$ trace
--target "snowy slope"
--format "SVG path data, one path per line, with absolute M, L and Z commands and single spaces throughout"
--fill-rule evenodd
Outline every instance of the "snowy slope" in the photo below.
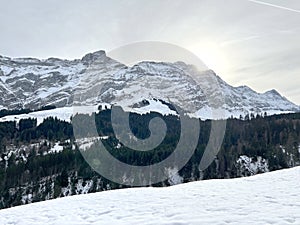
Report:
M 15 115 L 11 115 L 5 116 L 0 118 L 0 122 L 15 121 L 18 123 L 22 119 L 29 119 L 27 118 L 37 119 L 37 125 L 41 124 L 46 118 L 50 117 L 57 118 L 64 121 L 69 122 L 71 117 L 77 113 L 85 114 L 89 114 L 93 112 L 98 112 L 98 106 L 101 105 L 103 109 L 112 107 L 108 104 L 100 104 L 96 106 L 73 107 L 65 107 L 57 108 L 49 110 L 45 110 L 23 114 Z M 143 114 L 151 112 L 151 111 L 158 112 L 163 115 L 177 115 L 177 113 L 169 108 L 168 106 L 157 100 L 148 100 L 149 105 L 141 108 L 135 108 L 131 109 L 131 111 L 139 114 Z
M 37 119 L 37 125 L 41 124 L 45 118 L 50 117 L 50 116 L 54 118 L 56 117 L 57 118 L 65 121 L 70 122 L 70 119 L 73 113 L 73 107 L 62 107 L 64 108 L 59 108 L 48 110 L 33 112 L 26 114 L 15 115 L 11 115 L 0 118 L 0 122 L 12 121 L 16 121 L 17 123 L 22 119 L 29 119 L 27 118 Z
M 0 210 L 0 224 L 55 224 L 59 225 L 93 224 L 152 224 L 179 225 L 192 224 L 196 225 L 203 224 L 233 224 L 237 225 L 250 224 L 262 225 L 269 224 L 275 225 L 294 224 L 300 224 L 300 167 L 283 170 L 250 177 L 226 180 L 213 180 L 196 182 L 164 188 L 144 188 L 126 189 L 69 197 Z

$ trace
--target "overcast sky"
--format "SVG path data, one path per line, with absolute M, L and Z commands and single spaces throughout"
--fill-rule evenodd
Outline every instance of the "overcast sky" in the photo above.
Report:
M 8 1 L 0 0 L 0 55 L 15 57 L 21 57 L 26 56 L 44 58 L 52 57 L 69 58 L 80 58 L 87 53 L 102 49 L 108 51 L 123 45 L 139 41 L 161 41 L 178 45 L 189 50 L 198 56 L 209 67 L 218 73 L 220 77 L 233 86 L 247 85 L 259 92 L 263 92 L 275 88 L 283 95 L 294 102 L 300 105 L 300 0 L 265 0 L 261 1 L 251 0 L 153 0 L 149 1 L 139 0 L 36 0 L 12 0 Z

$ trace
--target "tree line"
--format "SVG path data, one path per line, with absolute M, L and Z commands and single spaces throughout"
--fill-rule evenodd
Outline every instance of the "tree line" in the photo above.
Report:
M 29 193 L 33 194 L 32 202 L 39 201 L 63 196 L 63 189 L 71 186 L 72 194 L 76 194 L 75 187 L 80 179 L 94 182 L 89 192 L 99 191 L 125 187 L 111 182 L 95 172 L 84 159 L 76 144 L 73 132 L 72 124 L 49 116 L 42 124 L 38 125 L 36 119 L 28 119 L 20 120 L 18 124 L 14 122 L 6 122 L 0 123 L 0 189 L 0 207 L 3 208 L 23 204 L 23 196 Z M 178 173 L 184 182 L 206 179 L 221 178 L 232 178 L 241 176 L 237 163 L 240 156 L 245 155 L 256 160 L 258 156 L 267 160 L 269 171 L 300 165 L 300 152 L 299 148 L 300 138 L 300 113 L 282 115 L 249 117 L 241 119 L 232 118 L 227 120 L 226 132 L 222 146 L 213 163 L 204 171 L 199 171 L 199 163 L 205 150 L 209 137 L 212 121 L 208 120 L 204 121 L 199 120 L 201 128 L 197 148 L 188 162 Z M 180 137 L 180 118 L 173 115 L 165 116 L 153 112 L 142 115 L 131 113 L 129 117 L 131 132 L 138 138 L 146 138 L 150 136 L 149 121 L 155 117 L 159 117 L 165 121 L 167 128 L 166 136 L 161 144 L 153 150 L 142 152 L 130 149 L 119 142 L 114 133 L 111 121 L 111 109 L 106 109 L 92 115 L 76 115 L 72 118 L 73 122 L 84 124 L 89 121 L 91 116 L 95 117 L 95 123 L 99 136 L 105 136 L 109 138 L 101 140 L 110 153 L 116 158 L 128 164 L 140 166 L 150 165 L 161 161 L 169 156 L 175 149 Z M 64 151 L 48 153 L 55 142 L 60 142 Z M 95 154 L 98 146 L 94 143 L 88 151 L 91 155 Z M 168 186 L 171 182 L 163 181 L 153 186 Z M 11 149 L 15 149 L 14 153 L 8 155 Z M 174 164 L 174 169 L 178 165 Z

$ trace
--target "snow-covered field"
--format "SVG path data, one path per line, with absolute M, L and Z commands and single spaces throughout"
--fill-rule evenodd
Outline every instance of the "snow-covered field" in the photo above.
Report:
M 97 112 L 98 106 L 96 106 L 92 106 L 70 107 L 65 107 L 48 110 L 33 112 L 26 114 L 15 115 L 11 115 L 0 118 L 0 122 L 11 121 L 16 121 L 17 123 L 22 119 L 26 119 L 30 118 L 37 119 L 37 125 L 41 124 L 47 117 L 55 117 L 62 120 L 70 122 L 70 117 L 77 113 L 89 114 L 92 112 Z M 149 105 L 141 108 L 128 108 L 124 107 L 125 110 L 133 112 L 140 114 L 144 114 L 149 113 L 152 111 L 160 113 L 163 115 L 176 115 L 176 112 L 169 109 L 168 105 L 163 104 L 159 101 L 153 100 L 149 100 Z M 111 105 L 105 103 L 101 103 L 103 108 L 111 108 Z
M 0 118 L 0 122 L 12 121 L 16 121 L 17 123 L 22 119 L 26 119 L 30 118 L 37 119 L 37 125 L 41 124 L 46 118 L 50 117 L 55 117 L 61 120 L 65 121 L 70 122 L 71 116 L 77 113 L 89 114 L 92 112 L 96 112 L 98 111 L 96 106 L 85 106 L 81 107 L 76 107 L 76 110 L 72 107 L 65 107 L 48 110 L 33 112 L 26 114 L 15 115 L 11 115 Z M 144 114 L 152 112 L 157 112 L 163 115 L 177 115 L 177 113 L 169 108 L 168 106 L 164 104 L 159 101 L 151 99 L 152 100 L 148 100 L 149 105 L 139 108 L 133 108 L 127 107 L 125 102 L 123 106 L 121 105 L 125 111 L 133 112 L 139 114 Z M 234 112 L 230 112 L 226 110 L 220 110 L 223 114 L 218 116 L 214 115 L 209 107 L 204 107 L 204 108 L 194 113 L 187 114 L 191 117 L 205 119 L 203 120 L 216 118 L 221 119 L 227 119 L 231 117 L 238 118 L 245 113 L 238 111 Z M 278 111 L 272 110 L 274 111 L 268 111 L 268 115 L 271 115 L 287 113 L 291 113 L 291 111 L 282 111 L 278 110 Z M 103 103 L 102 106 L 106 106 L 109 108 L 112 106 L 106 103 Z
M 0 224 L 54 224 L 63 225 L 70 224 L 74 225 L 79 224 L 156 224 L 175 225 L 193 224 L 197 225 L 202 224 L 234 224 L 238 225 L 249 224 L 276 224 L 280 225 L 289 224 L 300 225 L 300 167 L 288 169 L 245 178 L 222 180 L 213 180 L 196 182 L 164 188 L 142 188 L 126 189 L 69 197 L 12 208 L 0 210 Z
M 17 123 L 22 119 L 26 119 L 30 118 L 37 119 L 37 123 L 38 125 L 43 122 L 44 119 L 48 117 L 57 117 L 57 118 L 65 121 L 70 122 L 70 119 L 73 113 L 73 107 L 65 107 L 61 108 L 57 108 L 49 110 L 46 110 L 28 113 L 29 114 L 11 115 L 0 118 L 0 122 L 11 121 L 16 121 Z

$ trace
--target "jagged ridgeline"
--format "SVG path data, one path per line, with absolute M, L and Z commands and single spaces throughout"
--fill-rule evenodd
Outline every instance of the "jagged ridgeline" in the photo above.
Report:
M 109 181 L 95 172 L 83 158 L 79 150 L 78 146 L 93 154 L 93 150 L 100 140 L 115 158 L 132 165 L 150 165 L 163 160 L 169 156 L 175 149 L 180 136 L 180 118 L 175 115 L 164 116 L 158 113 L 151 112 L 143 115 L 131 113 L 129 117 L 131 131 L 136 138 L 144 139 L 150 136 L 149 121 L 155 117 L 159 117 L 165 121 L 167 128 L 166 136 L 160 145 L 152 150 L 145 152 L 135 151 L 123 145 L 115 136 L 111 121 L 111 109 L 106 109 L 94 114 L 99 138 L 87 138 L 75 141 L 72 124 L 49 116 L 43 123 L 37 125 L 36 119 L 24 119 L 17 122 L 0 122 L 0 207 L 2 208 L 66 196 L 126 187 Z M 300 113 L 272 116 L 250 116 L 240 119 L 229 119 L 227 123 L 226 132 L 220 152 L 216 155 L 213 163 L 205 171 L 199 171 L 199 164 L 209 138 L 211 124 L 210 120 L 203 121 L 199 120 L 201 128 L 197 148 L 188 163 L 177 173 L 171 172 L 177 167 L 167 168 L 171 175 L 169 179 L 153 186 L 165 186 L 202 179 L 223 178 L 230 178 L 253 175 L 259 173 L 300 165 Z M 83 123 L 89 119 L 90 115 L 76 115 L 71 120 Z
M 197 118 L 213 118 L 206 114 L 209 107 L 218 107 L 211 102 L 224 102 L 221 107 L 225 114 L 223 119 L 232 116 L 237 117 L 252 113 L 256 115 L 266 112 L 270 115 L 289 112 L 300 112 L 299 106 L 291 102 L 275 90 L 271 90 L 264 93 L 258 93 L 246 86 L 234 87 L 224 81 L 212 70 L 199 71 L 194 66 L 179 62 L 172 63 L 143 61 L 129 67 L 107 56 L 104 50 L 88 54 L 81 59 L 69 60 L 50 58 L 45 60 L 30 58 L 18 58 L 14 59 L 0 56 L 0 109 L 6 109 L 10 110 L 24 108 L 36 109 L 46 105 L 54 105 L 59 108 L 64 107 L 72 107 L 75 94 L 87 94 L 88 98 L 79 102 L 83 104 L 93 102 L 98 102 L 110 104 L 118 104 L 124 108 L 139 104 L 143 99 L 150 101 L 148 108 L 155 112 L 156 106 L 163 107 L 164 103 L 154 102 L 149 100 L 155 98 L 174 103 L 189 112 L 193 112 Z M 192 77 L 197 77 L 205 82 L 200 87 Z M 211 78 L 217 82 L 218 86 L 211 85 Z M 104 88 L 98 88 L 99 83 Z M 219 97 L 221 91 L 223 98 Z M 210 97 L 209 103 L 206 96 Z

